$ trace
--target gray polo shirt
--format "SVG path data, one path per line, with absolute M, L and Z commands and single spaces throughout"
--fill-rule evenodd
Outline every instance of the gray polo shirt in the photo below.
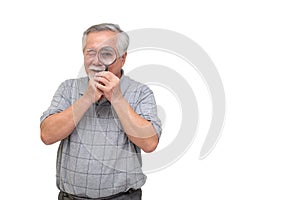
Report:
M 57 182 L 57 186 L 60 190 L 74 195 L 83 197 L 96 198 L 108 196 L 126 191 L 131 188 L 137 189 L 144 185 L 146 178 L 141 169 L 142 166 L 141 151 L 136 145 L 131 142 L 125 134 L 119 119 L 109 101 L 105 99 L 92 105 L 85 114 L 71 134 L 65 139 L 61 141 L 57 155 L 57 168 L 56 172 Z M 153 92 L 145 85 L 131 79 L 127 76 L 123 75 L 120 80 L 121 90 L 124 96 L 135 111 L 138 114 L 152 123 L 159 137 L 161 133 L 161 123 L 157 115 L 156 104 Z M 88 85 L 88 77 L 83 78 L 67 80 L 60 85 L 54 96 L 50 106 L 41 117 L 41 122 L 50 115 L 63 111 L 74 103 L 77 99 L 83 95 Z

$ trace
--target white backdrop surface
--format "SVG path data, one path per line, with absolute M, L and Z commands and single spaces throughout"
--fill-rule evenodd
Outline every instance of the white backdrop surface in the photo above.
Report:
M 162 28 L 178 32 L 193 40 L 201 46 L 215 63 L 224 85 L 226 97 L 226 118 L 222 136 L 211 154 L 203 160 L 198 159 L 202 143 L 208 128 L 211 116 L 209 96 L 202 80 L 190 75 L 190 84 L 198 84 L 203 93 L 196 95 L 199 102 L 200 120 L 197 137 L 184 156 L 164 169 L 148 174 L 148 180 L 143 189 L 143 199 L 203 199 L 208 200 L 229 199 L 233 200 L 248 199 L 299 199 L 300 173 L 300 142 L 299 131 L 300 109 L 299 74 L 300 32 L 299 23 L 300 15 L 298 2 L 293 0 L 279 1 L 258 0 L 250 1 L 222 1 L 218 0 L 204 1 L 90 1 L 51 1 L 1 1 L 0 8 L 1 35 L 0 40 L 1 101 L 0 105 L 1 125 L 1 143 L 0 147 L 1 163 L 0 167 L 1 179 L 1 199 L 56 199 L 58 191 L 55 185 L 55 167 L 57 144 L 46 146 L 39 139 L 39 118 L 44 110 L 49 106 L 51 98 L 60 83 L 69 78 L 76 78 L 82 63 L 81 40 L 82 32 L 91 25 L 104 22 L 118 23 L 125 31 L 143 28 Z M 165 148 L 176 135 L 177 124 L 172 125 L 172 121 L 181 120 L 173 117 L 180 112 L 172 95 L 153 87 L 154 91 L 161 93 L 157 99 L 163 104 L 168 95 L 176 109 L 166 108 L 166 124 L 161 143 L 159 148 Z M 139 56 L 134 55 L 127 61 L 133 63 Z M 164 56 L 157 55 L 158 62 L 164 62 Z

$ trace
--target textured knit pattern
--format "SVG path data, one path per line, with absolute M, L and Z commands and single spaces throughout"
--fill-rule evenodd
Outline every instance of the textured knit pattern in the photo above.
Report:
M 146 177 L 142 171 L 141 150 L 128 139 L 116 114 L 110 103 L 105 99 L 92 105 L 85 114 L 69 137 L 61 141 L 57 155 L 57 187 L 61 190 L 67 193 L 82 197 L 96 198 L 109 196 L 126 191 L 131 188 L 138 189 L 145 183 Z M 134 110 L 141 116 L 151 122 L 159 137 L 161 133 L 161 122 L 157 116 L 156 103 L 152 91 L 145 85 L 137 82 L 124 75 L 123 75 L 120 81 L 122 93 Z M 43 114 L 41 118 L 41 122 L 49 116 L 55 113 L 61 112 L 70 106 L 79 98 L 84 94 L 88 84 L 88 77 L 76 79 L 68 80 L 60 85 L 54 96 L 50 106 Z

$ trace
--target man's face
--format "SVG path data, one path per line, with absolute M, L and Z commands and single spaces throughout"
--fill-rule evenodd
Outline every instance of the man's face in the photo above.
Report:
M 85 69 L 87 74 L 94 73 L 88 68 L 93 65 L 97 67 L 98 66 L 102 66 L 104 65 L 100 62 L 99 62 L 97 54 L 99 50 L 100 49 L 105 46 L 110 46 L 114 48 L 117 53 L 116 45 L 115 44 L 117 33 L 109 31 L 102 31 L 98 32 L 92 32 L 87 35 L 86 44 L 85 48 L 84 49 L 84 63 Z M 114 74 L 119 77 L 121 77 L 121 69 L 125 62 L 126 57 L 125 53 L 120 59 L 118 55 L 116 61 L 111 65 L 108 67 L 108 71 L 112 72 Z

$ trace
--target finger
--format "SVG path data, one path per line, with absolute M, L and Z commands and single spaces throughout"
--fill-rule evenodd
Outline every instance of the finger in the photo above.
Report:
M 112 88 L 106 85 L 101 84 L 103 83 L 98 83 L 97 81 L 96 85 L 96 89 L 101 92 L 102 92 L 103 95 L 105 92 L 109 92 L 111 89 Z
M 111 90 L 110 87 L 107 86 L 99 83 L 97 83 L 97 86 L 96 86 L 98 90 L 100 90 L 104 95 L 105 92 L 109 92 Z
M 95 82 L 97 82 L 104 85 L 108 85 L 109 84 L 109 80 L 103 77 L 95 77 L 94 81 L 95 79 Z
M 110 81 L 105 78 L 101 78 L 100 77 L 99 82 L 106 86 L 108 86 L 110 83 Z
M 97 77 L 101 77 L 105 78 L 110 81 L 115 80 L 113 79 L 117 78 L 114 74 L 108 71 L 103 71 L 98 73 L 97 72 Z
M 95 82 L 95 88 L 98 90 L 100 90 L 100 86 L 102 86 L 102 84 L 98 82 Z
M 111 72 L 107 71 L 100 71 L 102 72 L 97 72 L 95 75 L 95 77 L 107 77 L 110 75 L 107 75 Z

